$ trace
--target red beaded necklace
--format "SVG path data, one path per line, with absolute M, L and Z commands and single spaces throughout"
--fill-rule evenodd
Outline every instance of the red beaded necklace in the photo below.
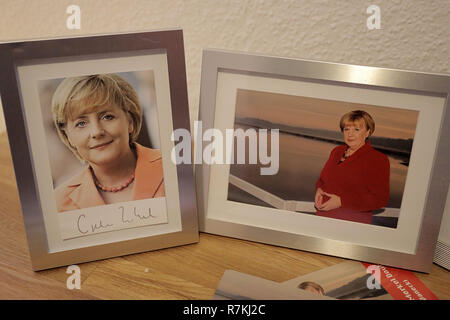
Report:
M 97 187 L 103 191 L 108 192 L 117 192 L 121 191 L 126 188 L 134 181 L 135 176 L 134 172 L 125 183 L 120 186 L 116 187 L 107 187 L 102 185 L 98 180 L 93 171 L 92 167 L 90 167 L 90 169 L 94 178 L 94 181 Z

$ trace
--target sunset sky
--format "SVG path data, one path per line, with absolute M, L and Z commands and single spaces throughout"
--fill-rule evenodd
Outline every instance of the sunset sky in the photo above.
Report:
M 419 113 L 418 111 L 376 106 L 297 96 L 239 89 L 238 89 L 236 105 L 236 117 L 247 117 L 260 119 L 287 125 L 312 128 L 340 131 L 339 124 L 341 116 L 350 111 L 359 109 L 368 112 L 374 119 L 376 126 L 374 136 L 379 136 L 391 138 L 400 138 L 404 139 L 413 138 Z

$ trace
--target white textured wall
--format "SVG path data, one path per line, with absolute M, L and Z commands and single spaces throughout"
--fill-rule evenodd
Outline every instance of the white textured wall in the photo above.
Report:
M 132 0 L 0 0 L 0 42 L 30 39 L 147 30 L 180 27 L 184 29 L 190 109 L 192 120 L 197 118 L 202 48 L 222 48 L 281 56 L 299 58 L 442 73 L 450 73 L 450 0 L 345 0 Z M 66 9 L 71 3 L 81 6 L 81 30 L 67 30 L 66 25 Z M 381 8 L 381 30 L 368 30 L 366 26 L 367 6 L 375 4 Z M 4 130 L 3 115 L 0 115 L 0 130 Z

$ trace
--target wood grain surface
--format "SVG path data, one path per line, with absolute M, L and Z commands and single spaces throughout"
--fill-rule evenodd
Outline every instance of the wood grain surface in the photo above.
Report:
M 36 272 L 32 271 L 10 151 L 6 134 L 0 134 L 0 242 L 0 299 L 211 299 L 225 270 L 230 269 L 275 281 L 282 282 L 345 261 L 344 259 L 306 252 L 202 233 L 200 243 L 81 264 L 81 290 L 69 290 L 66 286 L 68 275 L 65 267 Z M 434 264 L 430 274 L 414 273 L 439 299 L 450 299 L 450 272 Z

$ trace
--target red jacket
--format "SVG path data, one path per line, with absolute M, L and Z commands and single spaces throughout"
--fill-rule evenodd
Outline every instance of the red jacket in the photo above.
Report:
M 367 143 L 341 163 L 339 163 L 346 149 L 345 145 L 339 146 L 333 149 L 328 160 L 323 168 L 319 179 L 316 185 L 316 189 L 319 188 L 328 193 L 338 195 L 341 199 L 341 207 L 327 212 L 323 211 L 317 211 L 316 215 L 359 222 L 370 224 L 372 219 L 372 211 L 385 207 L 389 199 L 389 189 L 390 165 L 387 156 L 371 147 L 370 142 L 365 142 Z M 329 199 L 325 196 L 323 202 Z

